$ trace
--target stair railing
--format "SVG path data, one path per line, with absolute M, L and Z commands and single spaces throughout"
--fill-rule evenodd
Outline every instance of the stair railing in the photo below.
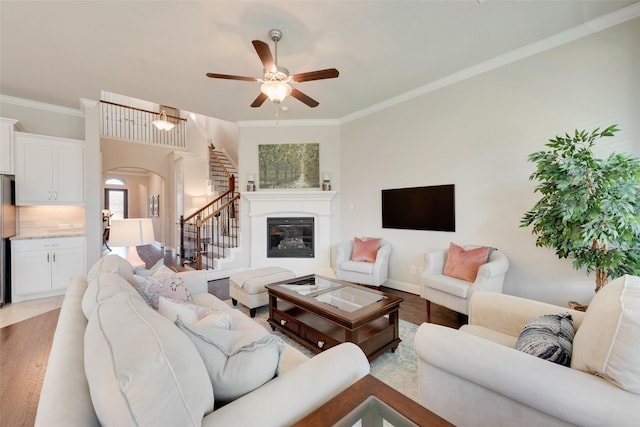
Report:
M 229 190 L 224 193 L 187 217 L 180 215 L 180 255 L 182 265 L 191 267 L 198 270 L 215 268 L 215 260 L 227 257 L 229 249 L 238 247 L 238 218 L 237 209 L 240 197 L 239 193 L 235 192 L 235 178 L 232 174 L 229 178 Z

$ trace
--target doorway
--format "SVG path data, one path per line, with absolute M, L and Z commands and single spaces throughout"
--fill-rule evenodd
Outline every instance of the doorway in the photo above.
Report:
M 111 217 L 110 219 L 114 220 L 124 219 L 128 218 L 128 189 L 121 189 L 105 188 L 105 198 L 104 203 L 105 209 L 109 210 Z

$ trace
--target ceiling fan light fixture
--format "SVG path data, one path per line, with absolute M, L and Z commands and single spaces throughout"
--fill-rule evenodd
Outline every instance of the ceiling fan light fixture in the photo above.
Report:
M 169 131 L 175 127 L 174 123 L 168 121 L 167 116 L 165 110 L 162 110 L 159 115 L 159 119 L 152 121 L 153 125 L 160 130 Z
M 267 81 L 262 84 L 261 88 L 261 92 L 265 94 L 273 103 L 278 104 L 280 103 L 292 92 L 292 88 L 287 83 L 279 81 Z

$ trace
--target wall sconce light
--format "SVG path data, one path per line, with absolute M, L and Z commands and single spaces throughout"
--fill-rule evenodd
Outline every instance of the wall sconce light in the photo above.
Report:
M 159 115 L 159 119 L 152 121 L 153 125 L 160 130 L 168 131 L 174 128 L 175 124 L 169 121 L 168 122 L 167 116 L 165 110 L 162 110 Z

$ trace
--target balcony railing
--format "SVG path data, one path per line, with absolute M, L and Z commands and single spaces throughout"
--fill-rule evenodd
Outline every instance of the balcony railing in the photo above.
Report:
M 159 130 L 151 122 L 159 118 L 159 113 L 110 102 L 105 100 L 101 101 L 102 109 L 101 132 L 101 136 L 111 138 L 158 145 L 179 149 L 186 149 L 186 119 L 179 117 L 167 115 L 167 119 L 176 125 L 174 128 L 168 131 Z

